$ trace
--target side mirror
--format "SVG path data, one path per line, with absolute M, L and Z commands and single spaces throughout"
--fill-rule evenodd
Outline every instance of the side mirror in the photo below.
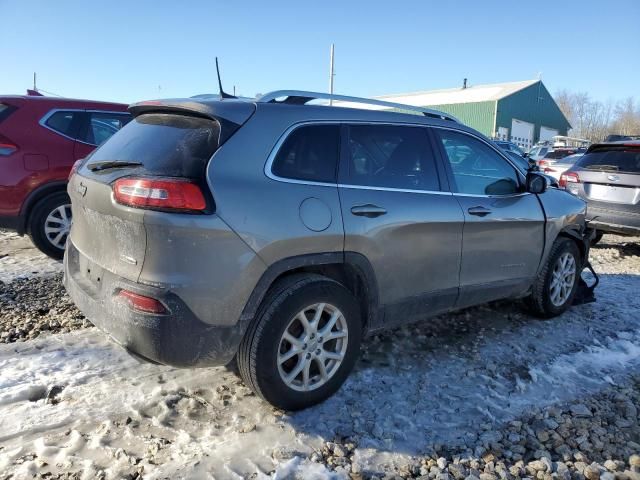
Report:
M 530 171 L 527 175 L 526 180 L 526 184 L 527 192 L 537 194 L 541 194 L 545 192 L 548 186 L 548 182 L 544 175 L 537 172 Z

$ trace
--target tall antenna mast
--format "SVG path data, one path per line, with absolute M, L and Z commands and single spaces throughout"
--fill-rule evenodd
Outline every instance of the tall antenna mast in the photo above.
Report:
M 334 45 L 332 42 L 330 50 L 330 63 L 329 84 L 329 92 L 332 96 L 334 92 Z M 332 99 L 329 100 L 329 105 L 332 105 Z
M 33 75 L 33 90 L 36 91 L 37 91 L 36 80 L 36 72 L 34 72 Z
M 221 100 L 225 98 L 238 98 L 233 95 L 224 92 L 221 81 L 220 72 L 218 62 L 218 57 L 215 57 L 216 70 L 217 74 L 217 78 L 219 86 L 219 92 L 220 98 Z

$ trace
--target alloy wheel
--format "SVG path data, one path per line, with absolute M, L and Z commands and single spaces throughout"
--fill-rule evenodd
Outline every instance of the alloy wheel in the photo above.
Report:
M 283 381 L 289 388 L 298 391 L 310 391 L 325 385 L 339 369 L 344 359 L 348 344 L 348 328 L 346 319 L 338 308 L 328 303 L 318 303 L 307 307 L 294 316 L 284 331 L 280 341 L 277 356 L 278 370 Z
M 50 212 L 45 221 L 44 229 L 47 240 L 54 246 L 59 249 L 64 250 L 71 225 L 72 220 L 70 203 L 59 206 Z
M 552 280 L 550 286 L 550 299 L 553 305 L 557 307 L 564 305 L 571 295 L 576 278 L 577 271 L 575 257 L 569 252 L 565 252 L 557 259 L 552 272 Z

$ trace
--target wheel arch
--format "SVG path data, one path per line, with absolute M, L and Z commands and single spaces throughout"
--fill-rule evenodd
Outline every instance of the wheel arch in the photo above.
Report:
M 53 181 L 42 185 L 30 192 L 23 203 L 20 213 L 20 221 L 17 230 L 19 234 L 27 233 L 29 223 L 31 214 L 35 205 L 48 196 L 55 193 L 64 192 L 66 193 L 67 181 Z
M 373 268 L 368 260 L 361 254 L 354 252 L 328 252 L 304 255 L 285 258 L 273 264 L 264 272 L 250 296 L 243 310 L 241 318 L 246 327 L 255 316 L 260 306 L 270 289 L 280 280 L 291 275 L 303 273 L 309 273 L 318 274 L 337 281 L 345 286 L 354 296 L 358 300 L 362 315 L 364 333 L 379 323 L 379 307 L 377 282 Z

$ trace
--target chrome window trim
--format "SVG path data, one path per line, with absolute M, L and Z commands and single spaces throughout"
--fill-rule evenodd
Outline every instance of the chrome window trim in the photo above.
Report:
M 441 191 L 405 189 L 389 187 L 381 187 L 365 185 L 359 185 L 344 183 L 331 183 L 292 179 L 275 175 L 272 171 L 272 166 L 276 156 L 283 144 L 292 132 L 303 126 L 314 125 L 375 125 L 398 126 L 406 126 L 428 128 L 433 127 L 422 123 L 400 122 L 392 122 L 384 121 L 380 122 L 372 121 L 328 120 L 306 120 L 289 126 L 277 141 L 270 153 L 265 164 L 264 172 L 267 177 L 273 180 L 285 183 L 331 187 L 337 187 L 366 190 L 389 191 L 395 192 L 452 195 L 455 193 L 448 191 Z
M 75 138 L 69 136 L 47 125 L 46 123 L 51 116 L 59 112 L 66 112 L 101 113 L 123 115 L 132 115 L 127 112 L 117 111 L 113 111 L 90 109 L 56 108 L 49 110 L 38 122 L 43 127 L 59 135 L 72 141 L 76 141 L 83 144 L 95 147 L 99 145 L 94 144 Z

